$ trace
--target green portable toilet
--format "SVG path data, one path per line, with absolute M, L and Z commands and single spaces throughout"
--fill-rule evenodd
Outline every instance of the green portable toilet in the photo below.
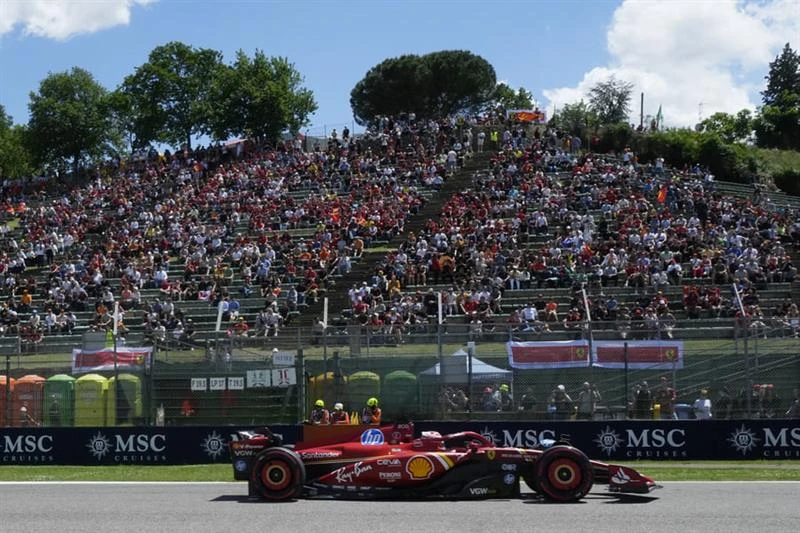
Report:
M 338 402 L 346 403 L 347 383 L 347 377 L 339 375 L 338 378 L 334 372 L 328 372 L 311 377 L 308 381 L 307 400 L 307 412 L 312 411 L 316 400 L 322 399 L 328 409 L 332 409 L 334 404 Z
M 108 387 L 106 411 L 106 425 L 113 426 L 133 425 L 134 421 L 142 418 L 142 385 L 140 377 L 132 374 L 123 373 L 108 380 Z M 117 382 L 119 391 L 119 401 L 117 401 Z
M 13 394 L 16 379 L 10 378 L 4 375 L 0 375 L 0 427 L 4 427 L 10 424 L 11 419 L 7 420 L 8 407 L 13 404 Z
M 70 427 L 74 424 L 75 386 L 75 378 L 65 374 L 57 374 L 47 379 L 44 385 L 44 397 L 43 418 L 45 426 L 57 427 L 58 426 Z
M 349 405 L 351 410 L 358 412 L 360 414 L 362 409 L 366 406 L 366 401 L 372 397 L 378 398 L 381 402 L 380 392 L 381 394 L 381 385 L 379 375 L 373 372 L 367 371 L 359 371 L 349 375 L 347 388 Z
M 417 377 L 412 373 L 402 370 L 398 370 L 389 373 L 384 376 L 382 391 L 381 403 L 382 411 L 394 415 L 404 414 L 409 415 L 418 411 L 418 388 Z
M 75 380 L 75 396 L 74 425 L 79 427 L 92 426 L 106 426 L 106 413 L 108 382 L 107 378 L 97 374 L 86 374 Z
M 44 377 L 36 375 L 26 375 L 16 380 L 13 395 L 12 425 L 16 427 L 30 427 L 42 425 L 42 416 L 43 390 L 45 381 Z

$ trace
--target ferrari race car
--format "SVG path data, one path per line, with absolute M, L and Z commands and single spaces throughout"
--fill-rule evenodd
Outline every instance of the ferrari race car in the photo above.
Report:
M 445 435 L 434 432 L 425 432 L 415 438 L 413 423 L 376 427 L 353 425 L 331 426 L 304 426 L 302 440 L 294 445 L 283 445 L 281 437 L 266 428 L 255 431 L 240 431 L 229 444 L 235 479 L 248 481 L 248 496 L 273 501 L 317 497 L 386 499 L 476 499 L 520 497 L 520 479 L 534 491 L 550 501 L 570 502 L 582 499 L 596 483 L 608 484 L 610 493 L 646 494 L 659 486 L 653 480 L 628 467 L 589 460 L 583 452 L 565 443 L 545 442 L 540 448 L 529 449 L 498 447 L 485 437 L 475 432 L 463 432 Z

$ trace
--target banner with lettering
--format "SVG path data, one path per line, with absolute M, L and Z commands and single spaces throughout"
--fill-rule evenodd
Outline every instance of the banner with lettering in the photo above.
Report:
M 72 356 L 72 373 L 77 374 L 94 372 L 119 370 L 128 371 L 141 371 L 150 368 L 152 352 L 152 347 L 130 347 L 124 346 L 116 349 L 108 348 L 96 350 L 89 350 L 73 349 Z
M 794 419 L 714 420 L 624 420 L 560 421 L 554 420 L 500 421 L 487 412 L 486 418 L 479 420 L 449 421 L 421 421 L 415 423 L 415 432 L 434 431 L 444 434 L 474 430 L 499 447 L 538 447 L 543 439 L 555 440 L 568 433 L 571 444 L 586 453 L 590 458 L 606 461 L 733 460 L 800 460 L 800 427 Z M 3 428 L 0 432 L 0 465 L 100 465 L 209 464 L 230 462 L 229 444 L 238 439 L 237 430 L 258 428 L 230 426 L 178 426 L 148 427 L 59 427 Z M 300 425 L 273 425 L 269 429 L 281 435 L 285 444 L 295 444 L 302 434 Z
M 576 340 L 574 341 L 539 341 L 521 342 L 511 341 L 506 344 L 510 367 L 517 369 L 557 368 L 574 367 L 589 367 L 589 345 L 587 340 Z
M 629 369 L 648 369 L 656 370 L 679 369 L 683 368 L 683 351 L 684 345 L 683 341 L 641 340 L 643 341 L 594 341 L 592 348 L 592 365 L 597 367 L 618 369 L 625 368 L 626 360 Z

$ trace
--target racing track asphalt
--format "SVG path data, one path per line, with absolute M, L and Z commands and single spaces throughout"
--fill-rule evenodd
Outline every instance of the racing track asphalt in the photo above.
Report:
M 760 482 L 668 483 L 649 497 L 629 497 L 619 501 L 599 490 L 591 493 L 584 502 L 573 504 L 549 504 L 532 497 L 521 500 L 491 500 L 474 502 L 387 502 L 308 500 L 274 504 L 248 500 L 244 483 L 11 483 L 0 483 L 0 530 L 4 533 L 84 533 L 95 531 L 106 533 L 212 533 L 235 532 L 302 533 L 437 533 L 459 532 L 502 533 L 549 531 L 582 531 L 594 533 L 666 533 L 799 532 L 800 514 L 797 507 L 800 496 L 800 482 Z

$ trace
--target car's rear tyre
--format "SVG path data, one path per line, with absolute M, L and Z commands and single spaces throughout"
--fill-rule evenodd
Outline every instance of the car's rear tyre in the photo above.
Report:
M 282 501 L 295 498 L 300 496 L 306 477 L 304 464 L 298 454 L 291 450 L 281 447 L 273 447 L 263 451 L 254 460 L 251 471 L 250 482 L 256 494 L 265 500 L 274 501 Z
M 593 484 L 593 471 L 588 457 L 581 451 L 573 447 L 560 445 L 547 449 L 536 463 L 534 489 L 549 500 L 556 502 L 573 502 L 582 499 L 590 491 Z

